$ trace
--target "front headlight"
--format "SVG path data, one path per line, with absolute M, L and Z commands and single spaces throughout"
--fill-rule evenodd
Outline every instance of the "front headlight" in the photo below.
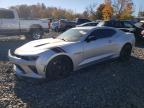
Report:
M 38 56 L 26 56 L 16 55 L 15 53 L 15 56 L 24 60 L 30 61 L 34 61 L 38 59 Z

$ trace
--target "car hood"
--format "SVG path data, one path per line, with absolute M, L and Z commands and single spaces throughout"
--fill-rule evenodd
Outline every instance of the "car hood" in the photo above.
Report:
M 48 38 L 50 39 L 42 39 L 29 42 L 28 43 L 23 45 L 23 46 L 20 47 L 15 50 L 15 54 L 20 55 L 35 55 L 43 52 L 51 48 L 58 47 L 70 44 L 71 43 L 73 42 L 68 42 L 58 39 Z

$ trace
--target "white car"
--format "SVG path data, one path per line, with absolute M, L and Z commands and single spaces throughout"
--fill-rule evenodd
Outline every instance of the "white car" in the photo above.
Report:
M 106 27 L 77 27 L 69 30 L 63 33 L 55 39 L 51 38 L 32 41 L 18 48 L 14 51 L 9 51 L 9 60 L 14 63 L 14 68 L 16 72 L 17 75 L 35 78 L 43 78 L 52 79 L 64 77 L 70 74 L 70 72 L 75 71 L 89 65 L 90 64 L 99 62 L 110 59 L 119 57 L 124 60 L 126 60 L 130 57 L 132 49 L 135 44 L 135 40 L 134 35 L 130 33 L 126 33 L 120 30 L 114 28 Z

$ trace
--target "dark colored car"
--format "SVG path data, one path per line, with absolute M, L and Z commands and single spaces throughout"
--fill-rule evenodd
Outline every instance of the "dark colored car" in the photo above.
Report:
M 59 24 L 58 29 L 60 31 L 65 31 L 76 26 L 76 23 L 73 21 L 63 20 L 59 20 Z
M 58 31 L 59 22 L 57 21 L 53 21 L 55 22 L 52 22 L 50 28 L 52 29 L 50 30 L 57 31 Z
M 97 26 L 98 22 L 89 22 L 85 23 L 84 23 L 76 26 L 78 27 L 91 26 Z
M 90 20 L 81 18 L 77 18 L 76 21 L 76 25 L 78 25 L 88 22 L 92 22 Z
M 72 21 L 67 21 L 66 25 L 66 29 L 68 29 L 72 28 L 76 26 L 76 22 Z
M 104 21 L 100 22 L 97 26 L 105 26 L 114 27 L 126 32 L 129 32 L 134 33 L 136 40 L 139 40 L 144 39 L 143 29 L 144 30 L 142 27 L 139 27 L 133 24 L 129 21 L 125 21 L 113 20 L 115 21 L 111 20 L 109 21 Z

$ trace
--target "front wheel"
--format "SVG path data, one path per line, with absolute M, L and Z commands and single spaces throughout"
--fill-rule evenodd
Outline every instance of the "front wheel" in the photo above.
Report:
M 120 53 L 120 60 L 125 61 L 130 59 L 131 54 L 132 50 L 132 46 L 130 44 L 126 44 L 122 49 Z
M 63 56 L 60 56 L 56 57 L 52 60 L 51 60 L 46 69 L 46 77 L 48 80 L 59 79 L 63 78 L 69 75 L 72 70 L 73 70 L 71 60 L 70 62 L 69 58 Z

